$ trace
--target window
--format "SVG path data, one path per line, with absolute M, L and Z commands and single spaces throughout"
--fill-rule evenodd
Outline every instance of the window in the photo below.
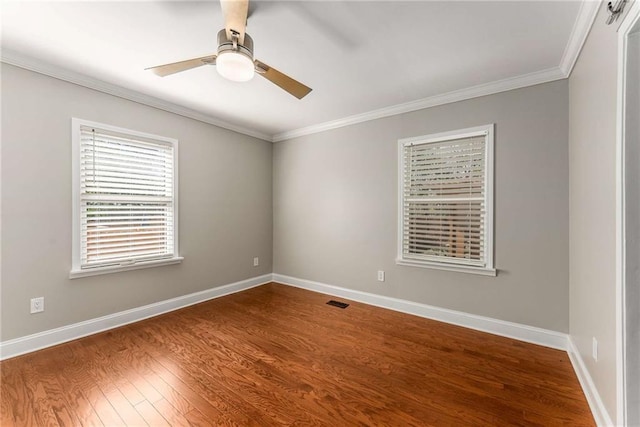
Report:
M 493 125 L 399 140 L 399 182 L 400 186 L 398 248 L 397 264 L 460 271 L 489 275 L 496 275 L 493 264 Z
M 182 258 L 178 257 L 177 162 L 178 141 L 176 140 L 77 119 L 72 119 L 73 143 L 73 249 L 71 278 L 180 262 Z

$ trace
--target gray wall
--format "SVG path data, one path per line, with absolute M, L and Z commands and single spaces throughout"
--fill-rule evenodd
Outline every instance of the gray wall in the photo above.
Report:
M 616 309 L 615 303 L 616 257 L 615 233 L 616 227 L 616 147 L 617 71 L 617 36 L 615 25 L 610 26 L 604 25 L 607 13 L 603 4 L 569 80 L 569 104 L 570 228 L 570 335 L 587 367 L 610 415 L 615 423 L 616 409 Z M 597 363 L 591 356 L 592 336 L 598 340 L 599 353 Z
M 312 280 L 334 285 L 564 332 L 569 329 L 568 260 L 568 82 L 564 80 L 348 126 L 275 144 L 273 169 L 274 219 L 274 273 Z M 495 202 L 495 262 L 500 274 L 492 277 L 396 265 L 397 207 L 397 139 L 457 129 L 496 123 Z M 376 282 L 376 270 L 386 270 L 386 282 Z
M 272 272 L 272 144 L 183 117 L 18 68 L 2 64 L 2 164 L 1 168 L 2 206 L 1 339 L 6 340 L 261 275 Z M 71 117 L 81 118 L 179 139 L 179 168 L 180 252 L 185 258 L 182 264 L 69 280 L 68 276 L 71 266 Z M 29 298 L 45 296 L 45 313 L 29 315 Z M 260 256 L 260 267 L 252 267 L 253 256 Z

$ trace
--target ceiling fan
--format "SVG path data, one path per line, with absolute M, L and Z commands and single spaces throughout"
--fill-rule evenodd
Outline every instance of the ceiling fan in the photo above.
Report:
M 162 77 L 205 65 L 215 65 L 219 74 L 231 81 L 242 82 L 250 80 L 257 73 L 299 99 L 307 95 L 312 89 L 262 62 L 253 58 L 253 40 L 245 31 L 247 21 L 249 0 L 221 0 L 221 4 L 225 22 L 225 28 L 219 31 L 217 36 L 218 44 L 217 54 L 151 67 L 146 69 Z

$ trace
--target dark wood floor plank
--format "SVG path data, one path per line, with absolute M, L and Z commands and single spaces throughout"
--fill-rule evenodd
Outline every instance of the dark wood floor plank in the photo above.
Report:
M 55 378 L 55 373 L 59 368 L 54 365 L 55 361 L 49 362 L 48 367 L 53 369 L 45 371 L 36 369 L 42 359 L 32 354 L 24 357 L 27 361 L 26 366 L 22 369 L 23 379 L 33 399 L 35 420 L 37 425 L 69 426 L 73 426 L 78 424 L 77 418 L 69 413 L 66 402 L 59 385 Z M 48 349 L 49 356 L 45 360 L 51 360 L 50 355 L 54 349 Z
M 39 378 L 48 396 L 48 400 L 52 403 L 52 408 L 60 425 L 77 426 L 99 426 L 103 425 L 99 417 L 74 379 L 83 373 L 78 369 L 79 364 L 71 350 L 72 346 L 57 346 L 44 350 L 41 354 L 47 357 L 34 357 L 29 359 L 30 367 Z
M 20 362 L 15 359 L 10 359 L 0 364 L 0 425 L 24 425 L 33 424 L 34 421 L 19 417 L 29 415 L 33 416 L 33 412 L 30 407 L 30 399 L 26 394 L 27 392 L 21 380 L 19 366 Z
M 97 386 L 90 386 L 84 390 L 87 398 L 98 415 L 102 423 L 106 426 L 124 425 L 124 422 L 117 412 L 103 393 Z
M 135 407 L 137 411 L 144 419 L 149 426 L 158 427 L 168 427 L 172 426 L 169 423 L 158 411 L 150 402 L 144 400 L 139 403 Z
M 162 399 L 162 395 L 149 382 L 146 377 L 149 373 L 149 369 L 139 364 L 139 354 L 135 357 L 131 356 L 132 350 L 123 346 L 114 347 L 114 335 L 117 336 L 127 329 L 120 328 L 113 331 L 109 331 L 99 335 L 99 337 L 93 345 L 94 351 L 107 355 L 108 359 L 103 360 L 100 367 L 100 371 L 104 373 L 98 378 L 105 388 L 109 390 L 116 388 L 120 389 L 133 406 L 145 399 L 151 403 L 156 401 Z M 127 351 L 123 352 L 124 347 Z M 132 390 L 129 385 L 133 386 Z M 122 381 L 126 378 L 126 382 Z
M 189 424 L 188 420 L 185 417 L 178 409 L 165 399 L 162 399 L 153 403 L 154 406 L 172 426 L 188 426 Z
M 153 367 L 159 370 L 164 369 L 163 375 L 172 375 L 186 386 L 180 391 L 199 411 L 210 419 L 217 420 L 222 424 L 227 425 L 253 426 L 268 425 L 262 421 L 262 414 L 254 407 L 248 404 L 236 394 L 225 389 L 218 384 L 200 380 L 204 378 L 194 369 L 191 374 L 177 365 L 165 359 L 166 365 Z
M 449 382 L 449 386 L 453 386 L 455 384 L 451 381 L 450 377 L 452 373 L 455 374 L 455 371 L 451 371 L 450 366 L 456 360 L 452 360 L 456 355 L 455 353 L 451 353 L 450 348 L 444 347 L 447 351 L 447 357 L 445 361 L 445 366 L 449 370 L 449 374 L 447 380 Z M 486 334 L 481 334 L 481 336 L 488 337 L 490 341 L 496 339 L 499 341 L 501 340 L 508 343 L 512 343 L 515 341 L 511 340 L 505 339 L 501 337 L 496 337 Z M 469 388 L 469 384 L 467 380 L 463 377 L 462 387 L 459 393 L 465 393 Z M 437 324 L 439 328 L 447 327 L 450 329 L 457 329 L 460 331 L 467 332 L 462 328 L 456 327 L 449 325 L 443 325 L 436 322 L 431 323 Z M 460 360 L 458 363 L 459 366 L 473 365 L 474 360 Z M 534 386 L 538 381 L 539 373 L 536 372 L 536 376 L 529 378 L 528 385 L 532 385 L 532 381 Z M 513 404 L 512 399 L 508 398 L 503 406 L 504 408 L 509 409 Z M 549 354 L 558 355 L 563 355 L 565 360 L 568 362 L 566 355 L 561 352 L 557 351 L 549 350 Z M 575 376 L 572 371 L 568 363 L 565 367 L 567 372 L 569 372 L 575 384 Z M 500 367 L 498 366 L 490 366 L 490 371 L 497 372 L 501 372 Z M 495 386 L 501 389 L 504 389 L 504 384 L 501 384 L 500 381 L 494 381 Z M 519 364 L 529 359 L 528 355 L 524 360 L 514 360 Z M 582 408 L 584 408 L 584 396 L 580 396 L 580 400 L 582 404 Z M 547 378 L 549 378 L 548 372 L 543 372 L 541 376 Z M 438 366 L 431 364 L 430 369 Z M 498 407 L 495 402 L 493 402 L 493 407 Z M 319 334 L 322 336 L 326 336 L 328 334 Z M 474 408 L 474 412 L 478 412 L 478 410 Z M 402 354 L 404 353 L 399 351 L 398 354 Z M 484 359 L 477 359 L 482 362 Z M 528 404 L 523 406 L 526 409 Z M 460 397 L 458 393 L 458 400 L 460 400 Z M 512 409 L 518 409 L 516 406 Z M 500 380 L 504 381 L 505 377 Z M 381 359 L 377 357 L 373 359 Z M 443 374 L 442 378 L 446 378 Z M 439 394 L 443 395 L 441 391 Z M 335 354 L 341 354 L 340 352 Z M 359 355 L 363 355 L 360 352 Z M 291 304 L 290 300 L 288 303 Z M 448 344 L 450 347 L 451 343 Z M 339 335 L 339 331 L 337 334 Z M 526 370 L 524 373 L 526 374 Z M 479 364 L 482 365 L 483 363 Z
M 159 400 L 163 398 L 161 394 L 150 384 L 148 380 L 135 372 L 132 372 L 130 375 L 131 382 L 138 391 L 144 396 L 146 400 L 152 403 Z
M 226 367 L 233 370 L 242 378 L 247 377 L 247 370 L 251 371 L 253 375 L 270 382 L 276 388 L 278 395 L 287 396 L 291 394 L 302 395 L 311 388 L 300 379 L 299 371 L 294 375 L 290 375 L 269 363 L 265 363 L 265 359 L 274 360 L 275 349 L 262 349 L 252 345 L 247 346 L 245 342 L 233 342 L 232 347 L 238 352 L 233 355 L 229 355 L 222 351 L 214 357 L 223 362 Z M 327 415 L 325 411 L 315 412 L 316 407 L 306 407 L 304 399 L 285 399 L 290 402 L 288 406 L 300 406 L 299 411 L 308 412 L 310 417 L 321 415 L 323 419 Z M 209 356 L 210 349 L 216 346 L 214 341 L 204 341 L 203 343 L 209 351 L 203 352 L 201 360 L 204 365 L 211 363 Z M 237 334 L 233 330 L 223 339 L 233 341 L 232 337 Z M 240 383 L 240 387 L 246 389 L 248 385 Z M 199 337 L 204 340 L 205 336 L 203 332 Z M 224 377 L 226 373 L 222 372 L 220 376 Z
M 233 422 L 223 421 L 219 417 L 206 416 L 196 409 L 195 409 L 185 415 L 185 418 L 188 422 L 190 426 L 197 427 L 210 427 L 213 425 L 222 425 L 227 426 L 240 427 L 241 425 Z
M 222 360 L 209 358 L 206 349 L 199 343 L 193 343 L 192 352 L 187 356 L 182 348 L 177 347 L 170 341 L 163 341 L 163 345 L 174 350 L 171 356 L 177 363 L 189 366 L 192 371 L 197 372 L 199 377 L 206 378 L 208 382 L 213 382 L 219 390 L 223 388 L 225 396 L 230 396 L 234 405 L 253 420 L 261 418 L 263 413 L 271 418 L 272 422 L 279 424 L 290 424 L 300 419 L 310 421 L 310 415 L 304 412 L 294 413 L 291 409 L 291 402 L 287 400 L 275 389 L 274 384 L 267 388 L 261 388 L 262 378 L 250 374 L 248 368 L 243 367 L 243 363 L 239 363 L 231 359 Z
M 0 362 L 2 425 L 226 425 L 249 426 L 292 425 L 396 425 L 411 426 L 436 425 L 476 426 L 515 425 L 539 426 L 559 425 L 594 426 L 593 419 L 570 362 L 564 352 L 349 301 L 350 306 L 343 310 L 324 304 L 332 297 L 282 285 L 269 284 L 35 353 Z
M 75 388 L 79 389 L 90 404 L 101 423 L 107 426 L 122 425 L 125 423 L 118 413 L 117 409 L 112 406 L 106 394 L 117 389 L 104 369 L 108 364 L 104 356 L 95 346 L 96 336 L 91 336 L 80 340 L 74 341 L 63 345 L 70 353 L 66 367 L 70 369 L 68 376 L 68 381 L 72 382 Z M 88 421 L 92 423 L 93 417 L 89 416 Z
M 212 418 L 225 417 L 227 413 L 231 411 L 227 404 L 220 410 L 199 394 L 198 388 L 194 389 L 189 385 L 194 383 L 195 379 L 191 378 L 189 371 L 177 367 L 179 375 L 175 375 L 162 364 L 163 359 L 167 363 L 166 358 L 159 353 L 155 359 L 148 351 L 148 347 L 142 348 L 139 341 L 129 339 L 128 335 L 123 334 L 119 338 L 131 349 L 136 349 L 137 363 L 147 365 L 153 372 L 153 374 L 147 371 L 147 375 L 156 375 L 168 384 L 188 402 L 187 405 L 183 405 L 187 412 L 194 412 L 188 405 L 190 405 L 207 414 Z M 205 394 L 212 394 L 212 390 L 207 390 Z M 223 403 L 227 399 L 221 399 Z
M 68 404 L 69 411 L 77 418 L 78 423 L 74 423 L 73 425 L 89 426 L 100 426 L 104 425 L 93 407 L 83 392 L 70 381 L 65 378 L 58 377 L 58 384 Z
M 54 374 L 49 374 L 49 375 L 40 373 L 39 380 L 42 385 L 48 401 L 59 425 L 62 426 L 68 426 L 70 427 L 80 425 L 80 421 L 77 415 L 77 410 L 69 405 L 67 396 L 62 386 Z
M 269 377 L 272 383 L 280 386 L 281 392 L 296 395 L 295 401 L 300 402 L 305 409 L 321 415 L 325 417 L 329 416 L 334 418 L 339 415 L 341 419 L 349 420 L 349 413 L 335 413 L 335 407 L 329 403 L 335 400 L 342 400 L 349 399 L 351 394 L 370 401 L 380 400 L 381 395 L 376 395 L 373 389 L 365 390 L 357 390 L 348 384 L 350 379 L 345 371 L 335 372 L 336 364 L 334 360 L 329 361 L 327 365 L 320 368 L 321 375 L 327 376 L 332 371 L 334 380 L 327 389 L 329 393 L 325 395 L 327 404 L 323 406 L 323 399 L 318 398 L 322 391 L 312 386 L 314 378 L 305 378 L 305 371 L 309 369 L 308 359 L 302 360 L 296 365 L 289 363 L 297 352 L 287 350 L 287 354 L 284 358 L 278 354 L 280 349 L 285 347 L 286 343 L 277 348 L 272 345 L 276 340 L 276 334 L 267 339 L 253 338 L 253 344 L 259 344 L 255 347 L 247 348 L 243 342 L 235 342 L 233 338 L 237 332 L 231 332 L 224 341 L 232 341 L 233 348 L 240 349 L 244 348 L 244 356 L 251 361 L 251 369 L 263 377 Z M 323 359 L 328 359 L 327 353 L 307 343 L 304 351 L 314 353 L 315 366 Z M 282 367 L 286 365 L 287 370 L 274 369 L 274 366 Z M 361 372 L 353 373 L 354 378 L 360 376 Z M 386 413 L 386 409 L 382 406 L 379 411 Z M 313 404 L 305 405 L 309 400 L 313 400 Z
M 118 383 L 118 388 L 127 399 L 132 406 L 135 406 L 141 402 L 146 400 L 142 394 L 131 382 L 127 380 L 127 381 Z
M 124 421 L 125 425 L 132 426 L 147 426 L 147 424 L 141 416 L 121 392 L 118 388 L 108 391 L 105 395 L 114 408 L 117 410 L 118 414 Z
M 241 412 L 247 415 L 251 421 L 256 420 L 255 424 L 260 425 L 261 414 L 266 413 L 262 406 L 272 404 L 266 396 L 256 396 L 254 380 L 249 376 L 245 377 L 242 373 L 236 371 L 244 364 L 249 365 L 243 361 L 235 363 L 241 356 L 235 355 L 230 358 L 219 358 L 212 362 L 207 361 L 208 353 L 215 350 L 195 340 L 191 343 L 188 351 L 181 346 L 179 338 L 175 335 L 175 331 L 167 333 L 165 325 L 161 322 L 157 323 L 150 322 L 146 325 L 142 325 L 137 331 L 139 338 L 147 342 L 158 352 L 164 351 L 165 366 L 169 367 L 176 364 L 185 366 L 199 378 L 207 378 L 207 382 L 214 384 L 216 390 L 224 390 L 224 395 L 234 408 L 238 408 Z M 268 413 L 277 418 L 285 412 L 283 408 Z M 177 327 L 185 333 L 190 325 L 181 325 Z M 253 394 L 251 402 L 247 402 L 247 393 Z M 273 390 L 267 388 L 265 393 L 273 395 Z M 289 415 L 284 415 L 285 419 L 277 422 L 285 422 Z M 162 355 L 157 357 L 162 360 Z
M 130 405 L 134 406 L 146 399 L 145 397 L 136 387 L 131 381 L 137 377 L 131 365 L 131 360 L 133 357 L 129 349 L 120 347 L 112 348 L 105 348 L 105 340 L 102 340 L 97 343 L 98 348 L 103 349 L 102 353 L 106 355 L 102 364 L 102 370 L 113 386 L 108 392 L 113 392 L 112 388 L 118 389 L 121 394 L 125 396 Z M 112 333 L 111 331 L 104 334 L 104 338 L 108 338 Z M 156 397 L 152 390 L 151 397 Z
M 338 379 L 331 387 L 332 390 L 340 389 L 342 385 L 353 382 L 357 383 L 359 377 L 363 374 L 362 370 L 367 368 L 358 365 L 357 370 L 345 371 L 346 366 L 341 365 L 338 361 L 331 357 L 333 352 L 324 352 L 312 343 L 305 343 L 303 347 L 303 351 L 296 351 L 295 348 L 290 352 L 294 354 L 286 356 L 289 360 L 298 353 L 305 354 L 312 352 L 315 358 L 315 365 L 324 359 L 328 362 L 321 368 L 322 372 L 321 375 L 327 376 L 327 371 L 335 371 L 337 364 L 341 372 L 334 372 L 333 376 Z M 439 412 L 430 411 L 428 407 L 429 405 L 422 401 L 416 401 L 412 408 L 405 408 L 407 413 L 420 414 L 422 421 L 431 417 Z M 383 375 L 379 375 L 379 372 L 374 371 L 365 373 L 372 379 L 377 377 L 380 382 L 377 391 L 383 394 L 389 385 L 388 378 Z M 362 390 L 356 390 L 355 394 L 361 396 L 362 399 L 368 401 L 380 401 L 380 395 L 362 396 Z M 281 348 L 294 345 L 295 341 L 292 337 L 285 337 L 285 341 Z M 269 346 L 278 340 L 274 331 L 269 337 L 265 345 Z M 456 422 L 454 417 L 444 421 L 442 414 L 438 419 L 433 421 L 452 423 Z M 308 360 L 304 360 L 300 367 L 304 369 L 293 369 L 298 374 L 305 371 L 304 367 L 308 364 Z M 380 407 L 380 414 L 393 413 L 384 407 Z M 241 347 L 243 343 L 234 343 L 232 347 L 236 348 Z M 276 351 L 271 347 L 270 355 L 275 357 Z M 338 399 L 343 400 L 350 396 L 337 396 Z M 401 400 L 400 402 L 405 405 L 409 404 L 408 400 Z M 252 313 L 252 318 L 255 320 L 257 313 Z M 367 392 L 373 392 L 375 391 L 371 386 Z M 259 335 L 256 331 L 251 331 L 252 334 Z M 352 356 L 347 362 L 352 361 Z M 460 406 L 461 410 L 466 406 Z M 280 330 L 278 327 L 273 330 Z M 283 361 L 279 361 L 280 366 Z M 255 343 L 257 339 L 252 340 Z M 401 393 L 400 397 L 404 397 Z M 349 341 L 352 341 L 351 336 Z

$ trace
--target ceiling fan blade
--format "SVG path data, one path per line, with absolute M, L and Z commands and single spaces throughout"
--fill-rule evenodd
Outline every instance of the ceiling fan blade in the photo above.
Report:
M 144 70 L 150 70 L 155 74 L 161 77 L 184 71 L 204 65 L 211 64 L 215 63 L 216 55 L 208 55 L 210 56 L 201 57 L 173 63 L 147 68 Z
M 265 78 L 278 86 L 297 98 L 301 99 L 313 90 L 312 89 L 260 61 L 256 61 L 256 71 Z
M 244 44 L 244 37 L 246 26 L 249 7 L 249 0 L 221 0 L 222 11 L 224 16 L 226 33 L 228 40 L 232 40 L 232 32 L 238 33 L 238 40 L 240 44 Z

